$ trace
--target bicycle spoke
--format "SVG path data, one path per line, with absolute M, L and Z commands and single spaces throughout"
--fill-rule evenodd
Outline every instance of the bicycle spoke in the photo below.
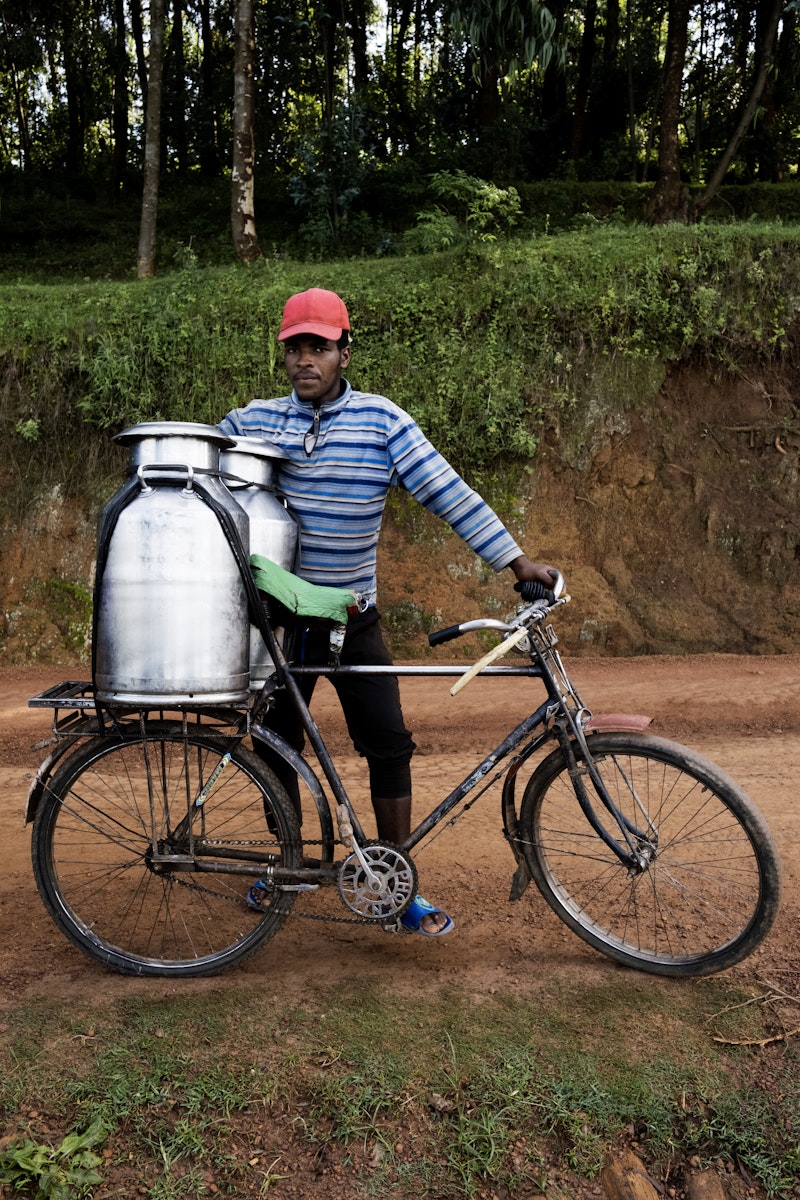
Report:
M 555 911 L 575 932 L 603 952 L 644 969 L 667 974 L 697 974 L 720 969 L 745 956 L 766 934 L 777 910 L 777 863 L 767 828 L 747 797 L 724 774 L 685 748 L 653 738 L 619 734 L 590 739 L 595 765 L 624 823 L 624 844 L 631 846 L 637 866 L 626 866 L 593 830 L 578 805 L 560 752 L 555 752 L 540 767 L 526 789 L 520 821 L 526 857 L 536 883 Z M 595 798 L 610 834 L 617 826 Z M 638 838 L 629 830 L 645 828 Z
M 231 744 L 201 731 L 185 735 L 179 726 L 152 726 L 141 734 L 90 744 L 68 758 L 54 776 L 39 812 L 34 837 L 34 864 L 42 895 L 56 921 L 83 949 L 120 970 L 148 974 L 205 974 L 239 960 L 278 930 L 293 900 L 291 893 L 275 892 L 263 911 L 250 911 L 244 901 L 253 877 L 236 873 L 237 857 L 256 852 L 264 863 L 294 865 L 301 861 L 300 831 L 277 782 L 251 753 L 240 747 L 225 766 L 204 804 L 194 808 L 194 800 Z M 198 884 L 193 862 L 211 858 L 218 866 Z

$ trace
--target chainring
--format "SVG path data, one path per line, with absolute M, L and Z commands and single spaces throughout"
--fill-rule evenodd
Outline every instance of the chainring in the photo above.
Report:
M 416 896 L 418 883 L 417 872 L 413 862 L 400 848 L 388 843 L 370 842 L 359 848 L 372 877 L 354 852 L 341 864 L 337 881 L 339 894 L 345 906 L 364 920 L 385 924 L 401 916 Z

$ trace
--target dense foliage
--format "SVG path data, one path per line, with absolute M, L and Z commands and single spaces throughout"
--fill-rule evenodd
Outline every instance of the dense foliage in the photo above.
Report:
M 635 407 L 653 396 L 668 362 L 699 354 L 724 369 L 781 354 L 800 296 L 800 228 L 754 224 L 625 228 L 590 220 L 582 230 L 498 244 L 476 241 L 435 254 L 308 266 L 281 260 L 241 267 L 183 269 L 152 281 L 0 285 L 0 418 L 7 433 L 3 453 L 6 485 L 25 480 L 29 496 L 38 470 L 63 483 L 82 486 L 88 451 L 128 424 L 146 419 L 180 419 L 216 423 L 226 411 L 256 395 L 280 395 L 286 386 L 275 336 L 286 294 L 305 286 L 336 286 L 349 304 L 355 332 L 352 382 L 366 390 L 382 391 L 411 412 L 454 463 L 491 492 L 493 475 L 527 467 L 533 454 L 543 419 L 562 425 L 566 453 L 569 429 L 597 407 Z
M 675 4 L 615 0 L 513 4 L 500 0 L 391 0 L 385 5 L 359 0 L 338 10 L 286 0 L 254 0 L 255 192 L 265 216 L 280 213 L 285 234 L 320 257 L 343 249 L 376 252 L 423 207 L 450 208 L 427 191 L 430 176 L 445 170 L 516 186 L 545 178 L 650 181 L 656 176 L 667 29 Z M 3 0 L 0 24 L 0 182 L 4 201 L 20 191 L 35 206 L 38 187 L 46 180 L 50 206 L 101 192 L 112 201 L 141 188 L 150 14 L 143 0 Z M 800 115 L 800 49 L 795 2 L 784 4 L 772 53 L 760 43 L 775 0 L 700 0 L 688 7 L 679 124 L 681 167 L 685 182 L 701 186 L 714 168 L 748 99 L 756 66 L 770 57 L 766 86 L 728 182 L 796 180 Z M 166 179 L 221 181 L 230 173 L 234 86 L 233 5 L 217 0 L 168 0 L 166 14 L 160 166 Z M 224 199 L 216 213 L 220 231 L 227 230 Z M 52 197 L 55 179 L 62 199 Z

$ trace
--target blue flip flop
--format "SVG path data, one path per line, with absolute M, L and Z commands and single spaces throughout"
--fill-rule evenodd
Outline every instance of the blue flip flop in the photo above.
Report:
M 406 911 L 400 918 L 400 923 L 403 927 L 411 932 L 415 932 L 427 937 L 436 937 L 443 936 L 452 931 L 454 923 L 451 917 L 442 910 L 433 906 L 418 894 L 412 903 Z M 441 929 L 433 932 L 429 932 L 421 927 L 422 920 L 427 916 L 437 914 L 445 917 L 445 923 Z

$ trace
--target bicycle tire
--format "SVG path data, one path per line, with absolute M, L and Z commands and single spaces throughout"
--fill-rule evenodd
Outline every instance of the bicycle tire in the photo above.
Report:
M 641 830 L 649 821 L 655 834 L 651 860 L 640 873 L 631 873 L 589 824 L 577 800 L 562 751 L 557 749 L 541 762 L 527 784 L 520 809 L 520 846 L 535 884 L 554 912 L 578 937 L 612 959 L 652 974 L 683 977 L 708 975 L 728 968 L 748 956 L 765 939 L 779 910 L 780 866 L 770 830 L 752 801 L 724 771 L 690 749 L 648 734 L 591 734 L 587 745 L 615 805 Z M 596 798 L 587 773 L 581 776 L 605 829 L 619 837 L 618 826 Z M 578 766 L 584 760 L 576 744 Z
M 303 862 L 299 824 L 283 787 L 265 765 L 248 749 L 216 734 L 194 729 L 185 735 L 180 724 L 153 722 L 138 730 L 91 740 L 77 748 L 59 767 L 46 787 L 33 825 L 32 852 L 35 880 L 44 904 L 62 932 L 91 957 L 125 975 L 187 977 L 213 974 L 239 963 L 278 932 L 296 898 L 293 892 L 271 891 L 267 908 L 256 912 L 247 907 L 246 896 L 255 876 L 225 871 L 244 850 L 268 863 L 294 868 Z M 222 873 L 198 873 L 189 867 L 152 866 L 152 846 L 164 852 L 222 862 Z M 212 772 L 230 750 L 230 758 L 202 806 L 192 804 Z

